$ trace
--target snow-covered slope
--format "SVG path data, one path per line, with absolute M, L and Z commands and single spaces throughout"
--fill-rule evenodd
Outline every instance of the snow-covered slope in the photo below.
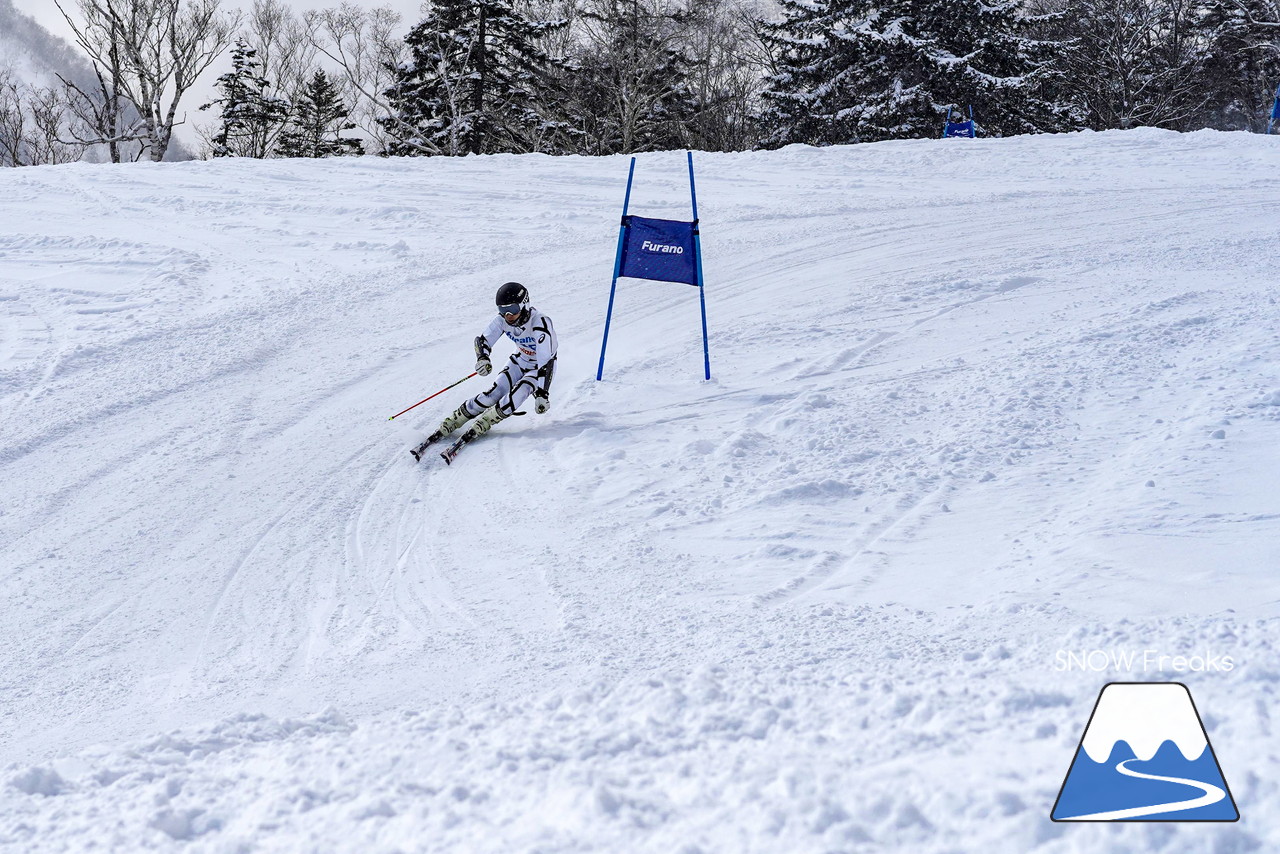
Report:
M 627 159 L 521 157 L 58 167 L 0 173 L 0 787 L 0 850 L 557 851 L 1239 852 L 1280 848 L 1280 746 L 1271 719 L 1277 696 L 1280 396 L 1280 227 L 1272 185 L 1280 150 L 1256 135 L 1143 131 L 1002 140 L 928 141 L 697 157 L 714 380 L 702 383 L 696 290 L 650 282 L 621 283 L 604 383 L 594 381 Z M 1176 678 L 1189 684 L 1243 818 L 1236 825 L 1055 826 L 1048 815 L 1102 683 Z M 526 283 L 561 335 L 552 412 L 505 422 L 450 466 L 412 463 L 406 448 L 481 384 L 476 379 L 392 423 L 386 417 L 472 370 L 471 340 L 490 316 L 493 289 L 511 278 Z M 632 213 L 687 218 L 684 155 L 640 156 Z M 1066 652 L 1138 655 L 1117 673 L 1065 669 Z M 1178 673 L 1175 655 L 1214 655 L 1216 666 Z

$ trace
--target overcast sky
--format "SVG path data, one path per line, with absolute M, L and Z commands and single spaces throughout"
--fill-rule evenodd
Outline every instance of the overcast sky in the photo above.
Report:
M 180 110 L 188 115 L 188 125 L 177 129 L 176 133 L 184 140 L 192 143 L 195 138 L 190 127 L 191 123 L 209 124 L 213 119 L 213 112 L 201 113 L 197 108 L 214 97 L 213 81 L 231 67 L 229 54 L 225 54 L 184 97 Z M 52 33 L 74 44 L 74 35 L 52 0 L 12 0 L 18 11 L 33 18 Z M 356 5 L 368 8 L 390 6 L 402 15 L 402 33 L 407 31 L 420 18 L 421 0 L 352 0 Z M 338 6 L 342 0 L 286 0 L 286 5 L 290 5 L 300 13 L 307 10 Z M 249 10 L 252 6 L 252 0 L 223 0 L 223 8 Z M 63 7 L 75 14 L 76 0 L 64 0 Z

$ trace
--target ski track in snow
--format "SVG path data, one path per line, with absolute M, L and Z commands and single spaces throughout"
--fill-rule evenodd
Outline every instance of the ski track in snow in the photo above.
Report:
M 627 159 L 521 157 L 58 167 L 7 171 L 0 248 L 0 679 L 0 850 L 561 851 L 1246 852 L 1280 847 L 1275 738 L 1280 497 L 1272 485 L 1280 406 L 1274 146 L 1257 135 L 1144 131 L 965 142 L 926 141 L 697 157 L 714 380 L 701 383 L 696 294 L 686 286 L 621 282 L 603 383 L 593 382 Z M 1047 817 L 1101 683 L 1134 678 L 1180 678 L 1192 687 L 1244 819 L 1238 825 L 1060 826 Z M 445 467 L 433 450 L 415 465 L 406 450 L 481 383 L 475 379 L 390 424 L 385 416 L 464 374 L 496 284 L 518 278 L 555 320 L 562 343 L 551 414 L 508 420 Z M 1058 672 L 1054 653 L 1098 648 L 1234 655 L 1232 673 L 1151 674 Z M 683 154 L 640 156 L 632 212 L 674 218 L 688 216 Z

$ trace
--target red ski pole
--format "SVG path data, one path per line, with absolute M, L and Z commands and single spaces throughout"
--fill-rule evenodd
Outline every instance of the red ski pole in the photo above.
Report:
M 455 387 L 468 379 L 477 375 L 476 371 L 466 376 L 443 389 L 414 404 L 406 409 L 390 417 L 388 420 L 392 420 L 401 415 L 445 392 Z

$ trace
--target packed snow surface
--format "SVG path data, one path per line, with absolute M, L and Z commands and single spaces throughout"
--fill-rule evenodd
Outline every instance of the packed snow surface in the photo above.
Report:
M 628 279 L 620 283 L 603 383 L 594 381 L 628 160 L 530 156 L 67 166 L 0 172 L 0 851 L 955 852 L 1243 852 L 1280 850 L 1280 657 L 1280 491 L 1279 143 L 1253 134 L 1137 132 L 914 142 L 696 157 L 713 380 L 704 383 L 696 288 Z M 1187 683 L 1243 818 L 1237 824 L 1054 825 L 1048 816 L 1102 685 L 1139 679 Z M 472 339 L 490 319 L 497 285 L 518 279 L 556 324 L 562 346 L 549 414 L 509 419 L 447 466 L 433 453 L 416 465 L 406 450 L 485 381 L 475 379 L 392 422 L 387 417 L 473 370 Z M 670 220 L 690 217 L 684 153 L 639 156 L 630 212 Z

